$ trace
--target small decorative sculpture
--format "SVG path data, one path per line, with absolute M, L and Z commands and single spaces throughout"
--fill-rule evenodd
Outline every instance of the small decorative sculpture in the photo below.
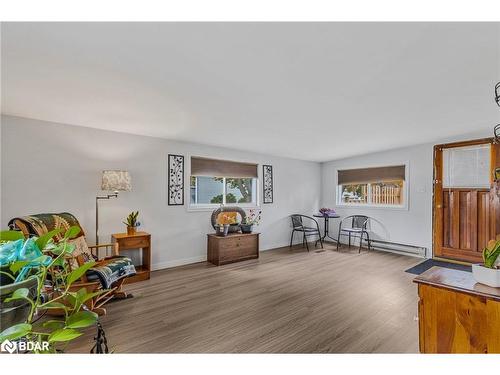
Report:
M 239 232 L 240 228 L 240 223 L 246 221 L 246 212 L 242 208 L 234 206 L 223 206 L 213 211 L 211 217 L 211 224 L 213 228 L 217 231 L 217 225 L 230 224 L 228 229 L 229 233 Z M 238 213 L 240 216 L 240 221 L 237 220 Z M 225 213 L 226 215 L 220 216 Z M 230 222 L 234 220 L 236 222 Z

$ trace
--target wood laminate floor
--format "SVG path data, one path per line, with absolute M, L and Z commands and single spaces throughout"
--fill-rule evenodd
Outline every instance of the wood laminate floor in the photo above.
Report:
M 260 259 L 247 261 L 218 267 L 203 263 L 153 272 L 150 280 L 125 286 L 126 290 L 134 293 L 134 298 L 113 302 L 107 305 L 108 314 L 101 318 L 111 348 L 118 353 L 363 353 L 399 353 L 418 352 L 417 292 L 412 280 L 413 276 L 403 271 L 423 260 L 417 258 L 376 251 L 358 253 L 354 250 L 343 249 L 339 252 L 333 251 L 334 246 L 328 244 L 325 252 L 315 252 L 296 247 L 291 251 L 287 248 L 261 252 Z M 69 352 L 88 352 L 95 333 L 92 329 L 69 347 Z

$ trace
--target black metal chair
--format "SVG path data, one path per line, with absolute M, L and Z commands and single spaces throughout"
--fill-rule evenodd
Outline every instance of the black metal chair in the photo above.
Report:
M 305 242 L 305 245 L 309 252 L 309 248 L 307 238 L 309 236 L 318 236 L 318 240 L 315 242 L 315 248 L 319 240 L 322 249 L 323 247 L 323 242 L 322 240 L 318 222 L 313 218 L 309 216 L 297 214 L 293 214 L 295 215 L 291 215 L 292 223 L 293 230 L 291 235 L 290 248 L 292 247 L 294 234 L 296 232 L 303 232 L 303 246 Z M 304 220 L 302 219 L 306 219 L 310 222 L 306 224 L 313 225 L 311 226 L 304 225 Z
M 341 235 L 349 237 L 349 249 L 351 246 L 351 237 L 360 238 L 359 253 L 361 252 L 363 238 L 365 235 L 368 245 L 368 250 L 370 250 L 371 246 L 369 234 L 367 230 L 367 226 L 370 218 L 368 216 L 360 215 L 352 215 L 344 218 L 340 221 L 339 226 L 338 236 L 337 243 L 337 250 L 339 249 L 340 243 L 340 239 Z M 351 227 L 343 227 L 343 223 L 351 220 Z

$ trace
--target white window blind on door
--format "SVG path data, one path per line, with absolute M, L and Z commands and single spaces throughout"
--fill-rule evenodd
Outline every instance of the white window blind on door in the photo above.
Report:
M 490 188 L 490 164 L 491 146 L 487 144 L 480 145 L 451 148 L 447 148 L 443 150 L 443 188 Z

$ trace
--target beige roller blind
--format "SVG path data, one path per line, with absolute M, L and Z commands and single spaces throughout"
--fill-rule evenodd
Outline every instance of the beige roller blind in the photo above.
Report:
M 253 178 L 258 176 L 257 171 L 258 164 L 245 163 L 230 161 L 197 157 L 191 157 L 191 176 L 203 176 L 226 177 Z
M 338 170 L 338 185 L 353 184 L 357 184 L 399 180 L 405 180 L 405 165 L 398 166 L 379 167 L 371 168 Z

